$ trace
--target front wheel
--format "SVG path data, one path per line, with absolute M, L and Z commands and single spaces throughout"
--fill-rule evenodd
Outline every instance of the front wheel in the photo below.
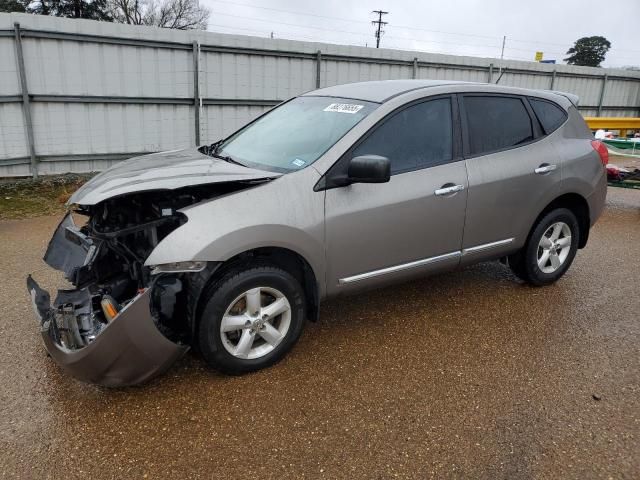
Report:
M 523 249 L 509 257 L 509 264 L 514 273 L 523 280 L 535 286 L 549 285 L 564 275 L 569 268 L 577 252 L 579 236 L 579 225 L 576 217 L 573 212 L 565 208 L 559 208 L 549 212 L 536 223 Z
M 289 351 L 299 338 L 304 326 L 304 293 L 298 281 L 288 272 L 273 266 L 262 266 L 237 269 L 228 273 L 205 293 L 209 296 L 202 312 L 199 327 L 199 346 L 204 357 L 211 366 L 225 373 L 237 375 L 267 367 L 277 362 Z

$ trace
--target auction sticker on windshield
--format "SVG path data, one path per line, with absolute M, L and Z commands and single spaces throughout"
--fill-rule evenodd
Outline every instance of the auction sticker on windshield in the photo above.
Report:
M 324 111 L 354 114 L 356 113 L 364 107 L 363 105 L 352 104 L 338 103 L 332 103 L 325 108 Z
M 305 165 L 306 162 L 303 160 L 296 158 L 296 159 L 291 162 L 291 163 L 297 167 L 301 167 Z

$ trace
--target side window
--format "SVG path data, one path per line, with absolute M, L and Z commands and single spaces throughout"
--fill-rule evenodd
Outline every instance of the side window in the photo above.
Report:
M 553 103 L 538 99 L 530 98 L 529 101 L 534 111 L 544 130 L 545 134 L 549 134 L 556 130 L 567 118 L 567 114 L 560 108 Z
M 441 98 L 420 103 L 404 109 L 394 114 L 372 132 L 353 152 L 353 156 L 371 154 L 384 156 L 390 159 L 392 174 L 438 165 L 452 160 L 452 121 L 451 102 L 449 98 Z
M 466 114 L 469 142 L 469 154 L 476 155 L 516 146 L 534 139 L 534 135 L 530 116 L 522 100 L 514 97 L 483 96 L 465 96 L 463 101 Z

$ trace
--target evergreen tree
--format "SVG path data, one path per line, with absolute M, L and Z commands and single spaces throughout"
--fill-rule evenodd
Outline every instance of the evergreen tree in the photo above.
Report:
M 611 43 L 604 37 L 600 36 L 593 36 L 589 37 L 584 37 L 577 40 L 572 48 L 567 51 L 570 56 L 564 59 L 568 64 L 573 65 L 597 67 L 605 60 L 606 54 L 611 47 Z

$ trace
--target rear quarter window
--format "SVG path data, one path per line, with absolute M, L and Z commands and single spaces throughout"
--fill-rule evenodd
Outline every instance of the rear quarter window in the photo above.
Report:
M 553 132 L 563 124 L 567 118 L 567 113 L 562 109 L 553 103 L 540 99 L 530 98 L 529 101 L 534 112 L 541 124 L 545 134 L 547 135 Z
M 463 100 L 468 134 L 468 153 L 472 155 L 479 155 L 514 147 L 528 142 L 534 139 L 534 133 L 531 118 L 521 98 L 517 97 L 479 96 L 465 96 Z

